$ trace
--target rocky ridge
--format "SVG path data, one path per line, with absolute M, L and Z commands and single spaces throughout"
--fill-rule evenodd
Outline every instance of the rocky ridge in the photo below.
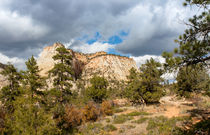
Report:
M 95 74 L 103 76 L 107 78 L 115 79 L 120 80 L 126 80 L 126 76 L 129 75 L 129 71 L 132 67 L 136 69 L 137 69 L 137 67 L 135 61 L 131 58 L 116 55 L 108 54 L 105 52 L 100 52 L 89 54 L 87 54 L 76 52 L 70 49 L 68 49 L 71 55 L 72 55 L 73 63 L 73 68 L 76 77 L 80 75 L 82 79 L 88 79 L 94 75 Z M 46 47 L 41 54 L 40 58 L 37 61 L 37 63 L 41 71 L 40 70 L 40 75 L 44 76 L 48 76 L 48 71 L 54 67 L 55 62 L 52 57 L 56 54 L 56 49 L 64 45 L 60 44 L 61 43 L 56 43 L 51 46 Z

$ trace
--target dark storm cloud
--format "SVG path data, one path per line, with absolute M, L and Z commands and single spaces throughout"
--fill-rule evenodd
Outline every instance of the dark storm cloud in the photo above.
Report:
M 135 0 L 108 0 L 104 1 L 100 0 L 59 0 L 55 1 L 49 0 L 0 0 L 0 52 L 10 57 L 28 58 L 32 54 L 37 55 L 44 46 L 53 44 L 55 42 L 69 43 L 74 39 L 74 43 L 70 47 L 82 47 L 83 42 L 75 40 L 85 35 L 92 36 L 98 31 L 102 36 L 99 41 L 105 41 L 110 37 L 123 30 L 129 31 L 129 34 L 125 37 L 123 42 L 116 46 L 117 51 L 124 53 L 128 53 L 134 56 L 138 56 L 146 54 L 153 54 L 160 55 L 164 51 L 172 50 L 176 45 L 172 42 L 177 36 L 183 32 L 184 28 L 183 24 L 179 24 L 178 20 L 189 16 L 190 10 L 185 10 L 182 6 L 182 1 L 178 2 L 173 0 L 141 0 L 143 1 Z
M 16 52 L 27 52 L 27 49 L 36 49 L 47 44 L 50 44 L 58 41 L 63 42 L 67 42 L 73 38 L 82 36 L 84 34 L 92 34 L 98 31 L 103 29 L 104 20 L 112 19 L 122 14 L 137 4 L 139 0 L 114 0 L 116 1 L 110 0 L 105 1 L 93 0 L 61 0 L 57 1 L 47 0 L 12 0 L 7 5 L 7 9 L 6 13 L 13 17 L 13 13 L 17 14 L 19 20 L 23 22 L 26 20 L 28 26 L 25 28 L 24 24 L 19 24 L 15 27 L 13 31 L 8 31 L 9 28 L 1 31 L 0 36 L 0 52 L 10 56 L 14 56 L 25 57 L 21 54 L 13 53 Z M 20 25 L 21 29 L 17 29 L 18 25 Z M 3 26 L 0 22 L 0 27 L 5 27 Z M 34 35 L 30 33 L 36 32 L 36 33 Z M 23 29 L 27 29 L 27 30 L 22 32 Z M 39 31 L 35 32 L 38 28 Z M 36 29 L 34 27 L 38 27 Z

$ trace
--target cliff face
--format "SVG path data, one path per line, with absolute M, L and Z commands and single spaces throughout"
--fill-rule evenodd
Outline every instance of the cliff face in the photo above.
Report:
M 8 82 L 6 77 L 0 74 L 0 89 L 1 91 L 2 87 L 6 86 Z M 0 63 L 0 71 L 1 73 L 3 69 L 6 68 L 6 65 Z
M 132 67 L 137 69 L 137 67 L 135 61 L 131 58 L 114 55 L 107 54 L 106 52 L 99 52 L 91 54 L 86 54 L 75 52 L 69 49 L 70 54 L 72 55 L 73 61 L 73 69 L 76 74 L 75 76 L 81 74 L 82 79 L 87 79 L 91 78 L 94 74 L 100 75 L 105 77 L 108 78 L 119 80 L 126 80 L 126 76 L 129 75 L 129 71 Z M 55 62 L 52 58 L 56 53 L 56 49 L 61 46 L 62 46 L 62 44 L 56 43 L 54 45 L 44 48 L 43 52 L 42 52 L 40 57 L 37 62 L 39 67 L 41 71 L 40 74 L 43 76 L 47 76 L 49 70 L 53 68 Z

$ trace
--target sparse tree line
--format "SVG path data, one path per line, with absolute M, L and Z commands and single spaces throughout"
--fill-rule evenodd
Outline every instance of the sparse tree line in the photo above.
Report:
M 53 88 L 49 89 L 46 83 L 46 78 L 41 77 L 39 74 L 39 70 L 35 58 L 32 56 L 26 63 L 27 70 L 23 71 L 18 71 L 12 64 L 8 64 L 1 73 L 8 78 L 8 85 L 2 88 L 0 92 L 0 99 L 1 103 L 0 112 L 0 130 L 1 134 L 19 134 L 23 135 L 58 134 L 70 134 L 74 133 L 75 129 L 83 123 L 90 121 L 96 121 L 100 116 L 107 115 L 112 115 L 113 111 L 113 104 L 108 100 L 115 97 L 126 98 L 134 104 L 139 104 L 146 103 L 146 104 L 158 102 L 161 97 L 166 94 L 165 87 L 163 84 L 164 79 L 161 76 L 165 73 L 174 69 L 179 70 L 176 79 L 176 83 L 172 84 L 172 88 L 178 96 L 190 97 L 191 92 L 196 92 L 210 95 L 210 78 L 208 73 L 209 67 L 209 57 L 210 47 L 209 45 L 210 17 L 208 8 L 209 4 L 209 0 L 186 0 L 185 6 L 195 4 L 205 8 L 204 12 L 199 16 L 195 16 L 188 21 L 191 28 L 186 30 L 185 33 L 175 41 L 179 43 L 180 47 L 175 49 L 173 53 L 164 52 L 162 56 L 166 58 L 166 63 L 162 64 L 152 59 L 149 60 L 139 68 L 139 70 L 132 68 L 126 82 L 116 82 L 116 87 L 109 87 L 109 81 L 98 75 L 94 75 L 90 80 L 90 87 L 84 88 L 85 84 L 79 83 L 79 88 L 84 90 L 79 93 L 71 90 L 74 73 L 72 69 L 72 58 L 68 50 L 64 47 L 57 48 L 57 54 L 52 58 L 57 62 L 49 72 L 49 78 L 53 78 Z

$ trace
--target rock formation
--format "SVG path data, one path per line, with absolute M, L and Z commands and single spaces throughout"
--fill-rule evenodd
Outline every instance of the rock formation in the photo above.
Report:
M 103 76 L 107 78 L 116 79 L 120 81 L 121 80 L 126 80 L 126 76 L 129 75 L 129 70 L 133 67 L 137 69 L 137 67 L 135 61 L 131 58 L 120 56 L 109 54 L 105 52 L 99 52 L 91 54 L 85 54 L 77 52 L 72 51 L 74 50 L 69 49 L 70 54 L 72 55 L 73 61 L 73 69 L 75 73 L 75 75 L 77 78 L 80 74 L 82 79 L 88 79 L 94 75 L 95 74 Z M 48 75 L 48 71 L 54 67 L 55 62 L 52 58 L 56 53 L 56 49 L 59 47 L 63 46 L 63 45 L 59 43 L 55 43 L 54 45 L 46 47 L 41 54 L 41 55 L 37 62 L 39 67 L 41 71 L 40 73 L 43 77 Z
M 4 76 L 0 74 L 0 89 L 2 89 L 2 86 L 3 88 L 6 84 L 7 86 L 7 78 Z M 4 64 L 0 63 L 0 71 L 1 73 L 3 69 L 6 68 L 6 64 L 5 66 Z

